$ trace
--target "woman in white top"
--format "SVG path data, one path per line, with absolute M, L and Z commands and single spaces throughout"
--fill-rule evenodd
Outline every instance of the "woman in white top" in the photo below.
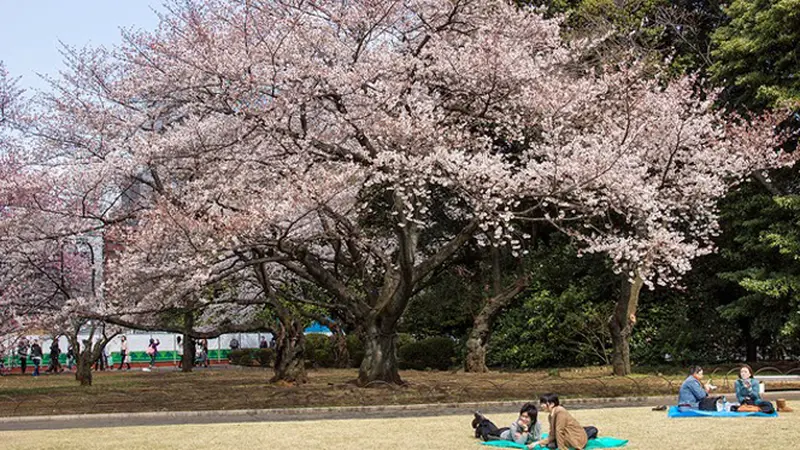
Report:
M 121 358 L 120 363 L 118 370 L 122 369 L 124 364 L 127 364 L 127 369 L 130 370 L 131 368 L 130 363 L 130 359 L 128 353 L 128 345 L 126 336 L 121 336 L 120 351 Z

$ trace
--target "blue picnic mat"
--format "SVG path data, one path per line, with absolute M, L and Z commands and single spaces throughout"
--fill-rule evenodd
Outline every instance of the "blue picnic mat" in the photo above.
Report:
M 667 414 L 669 418 L 707 417 L 778 417 L 777 411 L 772 414 L 766 414 L 762 412 L 743 412 L 713 411 L 704 411 L 693 409 L 684 411 L 680 411 L 677 406 L 670 406 Z
M 593 449 L 616 448 L 625 446 L 628 442 L 628 440 L 623 440 L 605 436 L 603 437 L 598 437 L 589 441 L 585 449 Z M 527 449 L 526 445 L 522 444 L 518 444 L 512 441 L 504 440 L 496 440 L 492 441 L 482 442 L 483 445 L 499 448 L 508 448 Z M 533 450 L 541 450 L 545 448 L 537 445 L 536 445 Z M 547 438 L 547 434 L 543 434 L 543 438 Z

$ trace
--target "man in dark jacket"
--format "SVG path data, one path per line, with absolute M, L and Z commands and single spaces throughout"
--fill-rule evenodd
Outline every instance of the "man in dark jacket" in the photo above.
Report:
M 34 341 L 31 347 L 31 358 L 33 362 L 34 366 L 34 371 L 33 376 L 35 377 L 40 375 L 40 368 L 43 356 L 43 352 L 38 340 L 34 340 Z
M 60 349 L 57 337 L 54 337 L 53 341 L 50 347 L 50 360 L 48 368 L 46 372 L 49 373 L 58 373 L 61 369 L 59 358 L 60 356 Z
M 19 359 L 21 369 L 21 373 L 24 375 L 26 372 L 27 365 L 27 361 L 29 346 L 27 340 L 24 338 L 18 342 L 17 349 L 17 355 Z

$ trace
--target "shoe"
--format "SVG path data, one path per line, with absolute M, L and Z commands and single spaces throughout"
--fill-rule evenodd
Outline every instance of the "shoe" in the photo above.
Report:
M 663 411 L 667 410 L 667 406 L 665 405 L 659 405 L 657 406 L 652 408 L 653 411 Z
M 485 420 L 485 416 L 479 411 L 476 410 L 474 413 L 474 418 L 472 422 L 472 428 L 475 429 L 477 428 L 481 421 Z
M 793 408 L 789 407 L 786 403 L 786 399 L 777 399 L 776 401 L 777 407 L 777 411 L 780 412 L 793 412 Z

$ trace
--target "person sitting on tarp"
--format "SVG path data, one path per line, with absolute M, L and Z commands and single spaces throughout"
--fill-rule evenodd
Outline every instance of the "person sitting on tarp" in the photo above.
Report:
M 698 409 L 701 402 L 708 397 L 708 394 L 713 387 L 711 383 L 702 384 L 702 380 L 704 375 L 702 367 L 698 366 L 694 366 L 690 368 L 689 375 L 682 384 L 679 391 L 678 406 L 682 409 Z
M 760 398 L 760 386 L 758 380 L 752 377 L 752 368 L 745 364 L 740 367 L 739 377 L 735 382 L 735 391 L 738 402 L 742 405 L 750 405 L 758 407 L 759 411 L 769 414 L 775 411 L 773 405 L 769 402 Z
M 569 413 L 560 403 L 558 396 L 553 393 L 548 393 L 540 396 L 540 409 L 550 413 L 548 417 L 550 428 L 548 437 L 540 440 L 536 444 L 549 449 L 557 449 L 555 448 L 582 450 L 587 446 L 588 440 L 595 439 L 598 435 L 598 429 L 593 426 L 582 427 Z
M 480 438 L 484 441 L 495 440 L 503 440 L 512 441 L 518 444 L 526 445 L 531 449 L 542 436 L 542 428 L 537 419 L 538 411 L 535 405 L 531 403 L 526 403 L 521 407 L 518 419 L 507 428 L 497 428 L 495 424 L 488 419 L 479 412 L 476 412 L 472 425 L 475 430 L 475 437 Z

